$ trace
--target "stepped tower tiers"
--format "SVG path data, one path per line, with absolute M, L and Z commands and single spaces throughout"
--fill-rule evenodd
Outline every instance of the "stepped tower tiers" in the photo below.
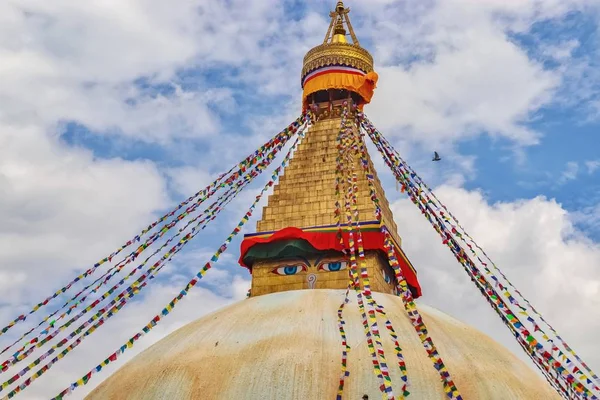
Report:
M 386 313 L 379 322 L 382 349 L 386 355 L 390 383 L 396 397 L 383 392 L 378 376 L 373 373 L 375 352 L 370 347 L 369 327 L 359 294 L 346 298 L 349 277 L 345 258 L 336 236 L 335 193 L 336 159 L 343 101 L 361 107 L 370 102 L 377 80 L 371 55 L 360 46 L 349 19 L 349 10 L 339 1 L 330 16 L 331 22 L 323 43 L 307 53 L 302 71 L 303 107 L 314 110 L 313 123 L 269 199 L 255 233 L 247 235 L 242 243 L 240 263 L 252 272 L 251 297 L 189 324 L 166 337 L 131 360 L 87 396 L 92 400 L 211 400 L 215 399 L 274 400 L 321 400 L 341 398 L 345 400 L 405 398 L 402 391 L 404 376 L 397 359 L 405 361 L 411 399 L 519 400 L 558 399 L 558 395 L 525 364 L 485 335 L 423 304 L 418 307 L 429 334 L 462 397 L 449 393 L 441 383 L 444 370 L 430 358 L 433 350 L 426 350 L 406 310 L 401 297 L 394 294 L 395 281 L 386 255 L 381 248 L 382 241 L 365 175 L 358 175 L 358 209 L 373 300 Z M 418 297 L 421 292 L 414 269 L 400 248 L 402 243 L 383 189 L 368 159 L 374 178 L 374 189 L 379 200 L 383 223 L 391 233 L 397 259 L 414 296 Z M 348 371 L 340 398 L 339 384 L 343 366 Z M 387 334 L 388 323 L 395 331 L 397 344 Z M 350 351 L 345 352 L 343 343 L 350 345 Z
M 331 21 L 323 43 L 310 50 L 304 58 L 301 80 L 303 88 L 303 106 L 312 108 L 316 121 L 307 133 L 263 211 L 263 217 L 257 224 L 257 233 L 246 235 L 239 262 L 252 270 L 251 296 L 256 296 L 281 291 L 305 289 L 345 289 L 348 284 L 347 264 L 338 244 L 335 209 L 337 198 L 335 185 L 341 115 L 344 104 L 361 107 L 371 100 L 377 79 L 371 54 L 359 45 L 349 18 L 349 10 L 339 1 L 334 12 L 330 13 Z M 372 290 L 392 294 L 396 291 L 396 280 L 387 260 L 383 244 L 384 238 L 375 216 L 375 207 L 370 197 L 367 177 L 357 157 L 355 168 L 358 173 L 358 207 L 361 229 L 365 242 L 366 258 Z M 421 293 L 415 270 L 401 249 L 401 243 L 389 204 L 379 180 L 374 172 L 375 187 L 383 217 L 383 222 L 391 233 L 402 268 L 414 297 L 418 297 Z M 350 32 L 352 44 L 345 39 Z M 372 163 L 368 158 L 370 170 L 374 171 Z M 356 132 L 359 128 L 354 124 L 353 128 Z

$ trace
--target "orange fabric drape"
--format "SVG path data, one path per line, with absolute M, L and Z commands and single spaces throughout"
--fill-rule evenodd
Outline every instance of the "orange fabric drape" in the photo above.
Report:
M 303 95 L 304 104 L 306 104 L 309 95 L 318 91 L 330 89 L 344 89 L 358 93 L 363 99 L 366 104 L 370 103 L 378 80 L 378 74 L 374 71 L 364 75 L 340 72 L 332 72 L 317 76 L 309 80 L 304 86 Z

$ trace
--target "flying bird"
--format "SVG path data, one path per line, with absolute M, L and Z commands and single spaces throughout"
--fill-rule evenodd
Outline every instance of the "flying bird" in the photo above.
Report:
M 432 160 L 432 161 L 436 162 L 434 161 L 440 161 L 441 159 L 438 153 L 436 152 L 438 151 L 434 151 L 434 156 Z

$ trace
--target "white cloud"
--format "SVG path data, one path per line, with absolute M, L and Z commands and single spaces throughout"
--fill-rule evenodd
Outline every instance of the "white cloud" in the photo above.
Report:
M 571 218 L 573 223 L 577 224 L 583 228 L 592 231 L 596 231 L 600 232 L 600 203 L 596 203 L 595 205 L 591 205 L 583 207 L 583 208 L 572 213 Z
M 489 204 L 479 192 L 470 192 L 463 189 L 444 186 L 435 190 L 438 196 L 459 220 L 461 224 L 519 290 L 593 369 L 600 370 L 600 353 L 595 334 L 600 328 L 600 272 L 596 267 L 600 262 L 600 245 L 587 238 L 572 225 L 569 214 L 554 201 L 540 197 L 508 203 Z M 401 200 L 393 204 L 393 209 L 406 252 L 418 271 L 424 294 L 421 301 L 434 306 L 480 329 L 507 346 L 515 353 L 525 357 L 511 335 L 485 301 L 447 248 L 442 245 L 438 235 L 409 200 Z
M 590 161 L 586 161 L 585 164 L 587 168 L 588 173 L 591 174 L 595 173 L 596 170 L 600 169 L 600 160 L 594 160 Z
M 556 44 L 540 44 L 540 50 L 543 55 L 548 58 L 552 60 L 559 61 L 570 61 L 573 51 L 577 49 L 581 43 L 576 40 L 571 40 Z
M 279 32 L 281 9 L 280 3 L 255 0 L 251 2 L 209 3 L 187 0 L 167 7 L 159 1 L 151 0 L 113 1 L 109 2 L 93 1 L 82 5 L 66 0 L 55 1 L 50 8 L 45 1 L 29 0 L 24 2 L 10 1 L 0 5 L 0 38 L 0 57 L 4 60 L 0 69 L 0 120 L 16 124 L 37 122 L 49 126 L 59 121 L 75 121 L 95 131 L 130 136 L 140 140 L 165 142 L 172 137 L 192 137 L 218 133 L 219 123 L 211 108 L 232 108 L 235 103 L 228 88 L 211 89 L 215 83 L 198 76 L 194 83 L 197 89 L 189 90 L 178 86 L 175 74 L 181 68 L 205 68 L 222 65 L 259 68 L 270 68 L 282 63 L 281 51 L 290 48 L 282 38 L 274 43 L 281 48 L 258 58 L 262 39 Z M 168 92 L 156 93 L 141 88 L 134 83 L 143 77 L 150 84 L 161 84 L 172 87 Z M 264 73 L 256 83 L 267 82 L 270 73 Z
M 35 292 L 52 290 L 48 287 L 64 280 L 65 276 L 92 264 L 126 240 L 128 236 L 152 219 L 154 211 L 168 204 L 163 182 L 154 165 L 146 162 L 129 162 L 117 159 L 95 161 L 90 151 L 70 148 L 44 135 L 35 127 L 11 130 L 6 127 L 0 139 L 0 207 L 0 269 L 5 275 L 15 271 L 15 279 L 25 274 L 28 287 L 37 287 Z M 17 301 L 32 301 L 21 297 L 34 294 L 16 284 L 3 294 Z
M 432 7 L 407 4 L 399 8 L 392 5 L 375 9 L 369 19 L 377 29 L 366 31 L 377 44 L 375 55 L 379 62 L 377 68 L 380 75 L 380 84 L 369 112 L 378 126 L 414 140 L 436 143 L 480 135 L 483 132 L 508 139 L 521 145 L 534 144 L 539 141 L 539 132 L 532 131 L 526 125 L 541 106 L 551 102 L 553 93 L 561 84 L 561 72 L 545 70 L 541 64 L 529 58 L 525 50 L 519 47 L 508 37 L 508 33 L 518 28 L 524 29 L 537 18 L 559 17 L 574 5 L 528 1 L 516 2 L 461 2 L 443 1 Z
M 575 180 L 577 177 L 579 173 L 579 165 L 576 161 L 571 161 L 566 163 L 565 168 L 559 178 L 557 182 L 559 184 L 563 184 L 569 181 Z
M 12 120 L 35 117 L 50 123 L 60 120 L 75 120 L 95 130 L 128 135 L 145 141 L 164 141 L 171 137 L 186 137 L 213 134 L 219 131 L 219 121 L 210 111 L 211 106 L 231 108 L 233 100 L 228 90 L 208 90 L 213 83 L 198 76 L 199 90 L 176 89 L 170 94 L 157 95 L 141 91 L 131 83 L 146 76 L 150 83 L 170 83 L 177 68 L 206 68 L 220 65 L 240 67 L 227 81 L 251 83 L 261 95 L 284 94 L 294 99 L 297 113 L 298 79 L 302 56 L 307 49 L 321 40 L 327 22 L 323 15 L 311 12 L 300 21 L 283 20 L 282 3 L 272 1 L 205 3 L 188 0 L 167 8 L 155 0 L 138 0 L 108 5 L 93 1 L 84 7 L 62 0 L 49 7 L 43 2 L 31 0 L 26 2 L 9 2 L 4 5 L 2 29 L 11 40 L 0 44 L 5 62 L 1 72 L 0 101 L 7 100 L 1 111 Z M 382 128 L 405 128 L 411 139 L 444 141 L 477 135 L 484 131 L 524 144 L 536 143 L 539 135 L 523 125 L 541 105 L 548 103 L 554 90 L 560 85 L 562 72 L 545 70 L 507 37 L 507 31 L 526 31 L 534 21 L 563 16 L 566 12 L 583 7 L 584 1 L 457 2 L 445 1 L 428 6 L 397 2 L 377 2 L 366 7 L 360 3 L 354 4 L 358 37 L 375 40 L 375 52 L 381 83 L 371 111 Z M 424 58 L 408 67 L 397 62 L 415 57 Z M 359 17 L 364 15 L 368 18 L 362 24 Z
M 157 71 L 168 72 L 194 55 L 192 36 L 183 35 L 190 21 L 181 18 L 190 5 L 175 7 L 166 13 L 159 8 L 143 7 L 143 2 L 116 3 L 112 4 L 98 2 L 81 5 L 68 1 L 59 1 L 50 6 L 45 2 L 32 0 L 24 2 L 5 2 L 1 7 L 1 36 L 8 39 L 0 43 L 0 51 L 3 61 L 0 71 L 0 102 L 2 106 L 1 119 L 16 124 L 37 121 L 43 124 L 52 124 L 62 120 L 74 120 L 97 129 L 107 129 L 127 121 L 125 112 L 146 113 L 146 117 L 160 109 L 160 98 L 153 100 L 141 98 L 139 104 L 128 107 L 125 101 L 135 94 L 130 82 L 142 76 L 153 76 Z M 176 22 L 182 24 L 177 29 Z
M 183 166 L 185 167 L 172 168 L 167 171 L 170 179 L 170 182 L 174 190 L 183 197 L 192 195 L 202 188 L 207 186 L 216 179 L 218 175 L 209 175 L 204 168 L 196 168 L 189 166 Z

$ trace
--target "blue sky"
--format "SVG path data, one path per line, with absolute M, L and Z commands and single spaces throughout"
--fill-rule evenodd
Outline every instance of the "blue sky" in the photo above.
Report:
M 108 10 L 95 3 L 86 8 L 70 0 L 59 0 L 53 7 L 40 2 L 0 4 L 0 39 L 0 53 L 7 62 L 0 74 L 0 291 L 6 293 L 0 305 L 0 321 L 7 321 L 47 294 L 131 237 L 166 210 L 208 184 L 220 172 L 228 169 L 296 118 L 300 110 L 299 76 L 305 52 L 322 41 L 328 22 L 327 15 L 334 2 L 242 0 L 218 3 L 199 0 L 168 6 L 152 0 L 139 0 Z M 374 57 L 380 80 L 373 102 L 364 111 L 440 196 L 479 243 L 491 253 L 528 298 L 546 314 L 591 364 L 600 369 L 596 339 L 600 285 L 600 97 L 598 6 L 592 1 L 497 1 L 441 0 L 415 3 L 384 0 L 348 3 L 357 36 Z M 168 267 L 144 294 L 112 322 L 116 334 L 98 331 L 93 345 L 83 346 L 21 398 L 41 398 L 71 382 L 138 330 L 178 292 L 224 240 L 270 175 L 266 174 L 252 185 Z M 425 297 L 421 300 L 475 326 L 510 347 L 511 340 L 430 229 L 398 191 L 377 154 L 371 154 L 390 199 L 407 252 L 421 275 Z M 133 355 L 183 324 L 245 296 L 250 276 L 236 264 L 239 239 L 200 287 L 155 333 L 139 344 Z M 434 164 L 430 161 L 433 150 L 438 150 L 444 161 Z M 581 329 L 573 329 L 572 319 L 586 320 Z M 254 218 L 245 232 L 254 231 Z M 574 313 L 567 304 L 580 305 Z

